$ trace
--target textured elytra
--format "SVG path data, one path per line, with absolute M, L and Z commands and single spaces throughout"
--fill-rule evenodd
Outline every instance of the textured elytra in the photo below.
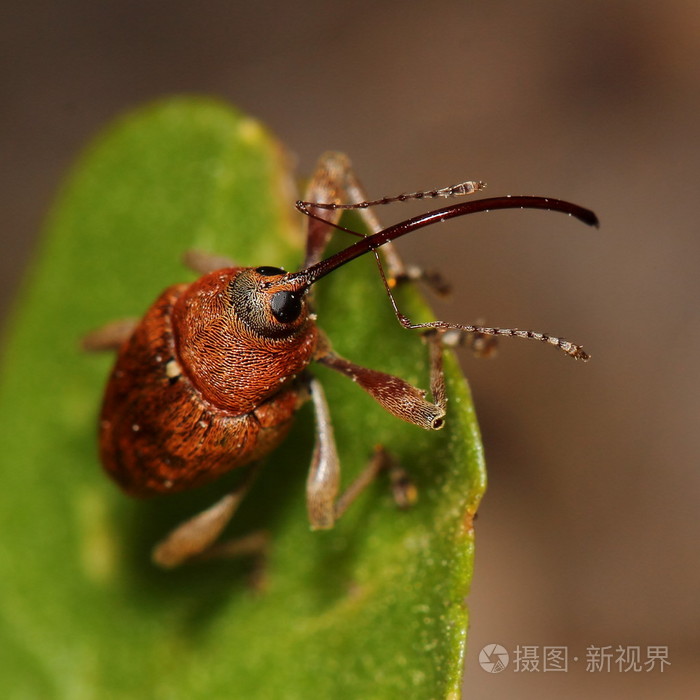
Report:
M 121 347 L 108 383 L 100 417 L 100 452 L 105 469 L 131 495 L 141 496 L 185 490 L 217 478 L 231 469 L 251 462 L 270 452 L 285 438 L 294 413 L 308 397 L 296 376 L 308 365 L 316 345 L 317 330 L 303 318 L 283 336 L 262 335 L 240 316 L 230 297 L 240 275 L 254 276 L 255 271 L 241 267 L 212 272 L 192 284 L 172 286 L 162 294 Z M 173 362 L 179 369 L 173 373 Z

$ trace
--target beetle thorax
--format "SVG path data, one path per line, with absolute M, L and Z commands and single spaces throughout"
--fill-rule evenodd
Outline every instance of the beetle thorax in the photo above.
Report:
M 274 314 L 278 309 L 273 305 L 280 300 L 279 291 L 269 274 L 260 274 L 257 270 L 268 271 L 274 268 L 229 268 L 208 274 L 190 285 L 176 302 L 173 312 L 173 325 L 179 359 L 185 372 L 204 398 L 219 409 L 238 415 L 249 413 L 289 384 L 310 362 L 316 348 L 317 330 L 303 298 L 298 299 L 299 315 L 290 322 L 280 322 Z

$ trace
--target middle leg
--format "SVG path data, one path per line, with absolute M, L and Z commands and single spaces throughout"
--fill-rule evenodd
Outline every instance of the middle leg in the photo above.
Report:
M 306 486 L 307 509 L 311 529 L 331 529 L 355 499 L 384 471 L 389 474 L 392 493 L 395 501 L 400 508 L 411 507 L 417 500 L 417 491 L 406 473 L 391 457 L 383 447 L 377 446 L 368 464 L 355 480 L 339 496 L 340 484 L 340 466 L 328 407 L 322 387 L 317 379 L 310 379 L 310 391 L 316 415 L 316 442 Z

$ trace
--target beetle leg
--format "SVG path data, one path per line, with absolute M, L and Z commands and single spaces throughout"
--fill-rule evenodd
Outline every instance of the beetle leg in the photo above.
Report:
M 213 545 L 238 508 L 241 502 L 249 490 L 259 471 L 261 463 L 255 463 L 242 482 L 234 491 L 227 494 L 212 506 L 181 524 L 169 533 L 166 538 L 155 546 L 152 553 L 153 562 L 163 568 L 174 568 L 193 558 L 208 558 L 212 556 L 233 556 L 251 552 L 251 544 L 259 543 L 259 539 L 244 538 L 220 545 Z M 256 551 L 261 550 L 258 545 Z
M 328 405 L 320 382 L 313 377 L 308 381 L 316 419 L 316 436 L 311 467 L 307 478 L 306 489 L 307 510 L 312 529 L 327 529 L 333 527 L 335 520 L 335 503 L 340 483 L 340 468 Z
M 367 194 L 354 172 L 350 160 L 345 154 L 337 152 L 327 152 L 322 155 L 305 193 L 305 202 L 357 204 L 368 200 Z M 393 243 L 389 242 L 382 247 L 382 253 L 388 267 L 390 284 L 394 286 L 398 281 L 411 280 L 422 280 L 434 291 L 442 296 L 450 292 L 449 284 L 435 271 L 424 271 L 417 266 L 406 266 Z M 333 231 L 332 225 L 324 223 L 313 218 L 309 218 L 308 225 L 306 254 L 304 268 L 320 261 Z M 379 232 L 383 228 L 373 210 L 367 206 L 356 210 L 366 227 L 373 233 Z M 338 223 L 342 212 L 338 210 L 330 210 L 309 206 L 310 213 L 332 223 Z
M 312 529 L 330 529 L 363 490 L 383 471 L 389 472 L 393 495 L 398 505 L 404 508 L 414 504 L 417 499 L 417 493 L 406 473 L 388 454 L 382 446 L 377 447 L 369 463 L 351 485 L 338 497 L 340 481 L 340 468 L 328 406 L 320 382 L 313 377 L 310 381 L 310 389 L 316 415 L 316 439 L 310 472 L 307 481 L 307 507 L 309 519 Z
M 370 460 L 366 467 L 355 480 L 341 495 L 337 500 L 335 506 L 335 519 L 338 520 L 361 492 L 383 471 L 387 471 L 389 475 L 392 493 L 395 501 L 400 508 L 405 509 L 412 506 L 416 503 L 418 496 L 417 490 L 407 473 L 386 450 L 383 446 L 377 445 Z
M 338 152 L 326 152 L 320 157 L 314 173 L 305 193 L 305 200 L 310 202 L 348 204 L 355 204 L 366 200 L 367 196 L 355 174 L 350 160 L 345 154 Z M 332 225 L 310 218 L 308 224 L 306 257 L 304 268 L 320 261 L 333 231 Z M 383 245 L 383 251 L 392 275 L 396 272 L 402 272 L 405 268 L 392 243 Z M 373 234 L 383 229 L 370 208 L 358 209 L 359 215 Z M 341 217 L 342 211 L 309 207 L 311 213 L 333 223 L 337 223 Z
M 130 337 L 138 323 L 138 319 L 127 318 L 111 322 L 91 332 L 84 336 L 81 343 L 84 350 L 92 352 L 116 350 Z
M 425 400 L 426 392 L 411 385 L 399 377 L 360 366 L 345 359 L 334 353 L 327 344 L 322 345 L 322 354 L 315 360 L 345 375 L 357 383 L 366 391 L 384 408 L 397 417 L 426 429 L 439 429 L 443 427 L 446 408 L 446 397 L 442 358 L 442 346 L 438 332 L 431 331 L 423 334 L 429 346 L 430 384 L 433 401 Z
M 183 256 L 183 262 L 187 267 L 201 275 L 204 275 L 217 270 L 226 268 L 237 267 L 236 263 L 227 257 L 205 252 L 198 250 L 187 250 Z

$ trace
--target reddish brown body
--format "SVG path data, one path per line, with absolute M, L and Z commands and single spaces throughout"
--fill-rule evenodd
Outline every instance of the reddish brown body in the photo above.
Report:
M 315 354 L 318 332 L 306 313 L 301 321 L 275 337 L 260 337 L 256 329 L 236 312 L 232 303 L 232 290 L 264 278 L 250 268 L 230 268 L 210 273 L 192 284 L 171 286 L 157 300 L 121 348 L 108 385 L 101 414 L 100 450 L 104 467 L 125 491 L 136 497 L 183 490 L 213 479 L 235 467 L 247 464 L 272 450 L 286 435 L 294 413 L 307 398 L 306 387 L 296 379 Z

